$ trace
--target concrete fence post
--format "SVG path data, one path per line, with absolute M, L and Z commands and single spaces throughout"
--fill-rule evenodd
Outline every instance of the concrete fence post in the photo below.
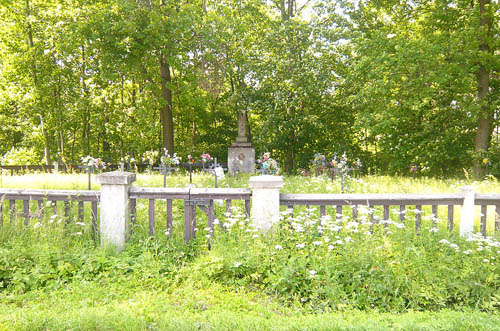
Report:
M 132 173 L 115 171 L 97 175 L 97 181 L 101 186 L 100 211 L 100 229 L 101 245 L 115 245 L 120 252 L 124 248 L 128 233 L 129 221 L 129 190 L 130 184 L 136 180 L 136 174 Z
M 461 188 L 462 193 L 464 196 L 464 200 L 463 205 L 461 209 L 461 215 L 459 231 L 460 232 L 460 236 L 464 236 L 468 237 L 473 234 L 474 222 L 475 195 L 474 188 L 471 186 L 466 186 Z
M 275 224 L 279 223 L 280 209 L 280 190 L 283 186 L 283 178 L 280 176 L 262 175 L 264 176 L 254 176 L 250 178 L 249 185 L 252 191 L 252 205 L 251 209 L 252 221 L 256 228 L 266 232 Z

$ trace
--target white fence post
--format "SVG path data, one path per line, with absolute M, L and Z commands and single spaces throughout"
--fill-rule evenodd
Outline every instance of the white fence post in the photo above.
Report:
M 249 185 L 252 191 L 252 205 L 251 209 L 252 221 L 255 227 L 263 231 L 269 230 L 273 225 L 279 222 L 280 210 L 280 190 L 283 186 L 283 180 L 282 176 L 262 175 L 264 176 L 254 176 L 250 178 Z
M 464 196 L 464 200 L 463 205 L 461 209 L 461 215 L 459 231 L 461 236 L 465 236 L 469 237 L 473 234 L 474 222 L 475 193 L 473 186 L 466 186 L 461 188 L 461 190 Z
M 100 218 L 100 229 L 101 245 L 106 245 L 110 244 L 116 246 L 119 251 L 123 250 L 127 238 L 129 222 L 129 185 L 136 180 L 136 173 L 121 172 L 115 171 L 97 175 L 97 182 L 101 185 Z

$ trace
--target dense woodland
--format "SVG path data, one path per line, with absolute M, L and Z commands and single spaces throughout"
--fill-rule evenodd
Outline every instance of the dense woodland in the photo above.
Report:
M 319 152 L 329 156 L 345 152 L 351 158 L 360 158 L 368 172 L 408 174 L 414 168 L 421 174 L 439 176 L 474 174 L 478 179 L 488 173 L 500 176 L 500 144 L 496 131 L 500 106 L 499 3 L 491 0 L 185 0 L 0 0 L 0 152 L 2 164 L 50 164 L 55 161 L 77 164 L 87 154 L 117 163 L 125 154 L 138 157 L 146 151 L 165 148 L 182 156 L 206 152 L 224 159 L 237 134 L 237 112 L 246 112 L 250 137 L 258 153 L 270 151 L 286 171 L 293 172 L 310 166 L 314 154 Z

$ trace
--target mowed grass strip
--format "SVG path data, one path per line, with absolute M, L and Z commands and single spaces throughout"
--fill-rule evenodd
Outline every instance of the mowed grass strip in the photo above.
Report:
M 2 298 L 0 305 L 0 329 L 7 330 L 500 330 L 500 316 L 473 311 L 410 312 L 399 314 L 379 313 L 375 311 L 364 311 L 350 310 L 319 314 L 305 313 L 300 309 L 281 306 L 271 298 L 242 290 L 236 291 L 213 284 L 208 288 L 195 288 L 191 287 L 134 291 L 133 284 L 105 284 L 91 283 L 75 283 L 64 289 L 53 291 L 42 291 L 15 298 Z

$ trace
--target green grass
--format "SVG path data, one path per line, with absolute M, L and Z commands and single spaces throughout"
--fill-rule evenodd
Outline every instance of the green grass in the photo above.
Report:
M 221 222 L 234 222 L 228 231 L 217 230 L 209 252 L 204 232 L 206 220 L 200 216 L 200 235 L 187 247 L 182 240 L 182 205 L 174 205 L 174 235 L 170 240 L 159 230 L 152 239 L 147 234 L 147 202 L 138 201 L 138 224 L 125 251 L 121 253 L 96 246 L 86 228 L 82 235 L 74 235 L 81 229 L 75 225 L 68 227 L 47 215 L 38 228 L 23 228 L 22 222 L 11 224 L 6 220 L 0 232 L 0 330 L 306 330 L 500 330 L 500 276 L 496 240 L 468 242 L 445 230 L 445 223 L 439 223 L 437 233 L 430 233 L 430 223 L 424 220 L 422 233 L 416 234 L 410 227 L 400 231 L 393 223 L 388 226 L 389 233 L 380 225 L 370 237 L 364 234 L 369 227 L 361 225 L 360 232 L 353 232 L 344 221 L 342 231 L 316 232 L 315 211 L 297 210 L 297 219 L 284 220 L 284 225 L 269 235 L 253 235 L 252 229 L 236 211 L 232 220 L 221 217 Z M 499 186 L 495 178 L 482 182 L 420 178 L 364 177 L 347 182 L 349 191 L 359 193 L 437 193 L 456 192 L 462 185 L 473 185 L 478 192 L 499 192 Z M 48 175 L 2 176 L 1 188 L 86 189 L 86 175 Z M 341 190 L 339 181 L 331 182 L 327 177 L 309 178 L 285 177 L 284 192 L 337 193 Z M 163 176 L 139 174 L 135 186 L 163 186 Z M 237 176 L 219 181 L 220 187 L 248 187 L 249 176 Z M 187 175 L 168 176 L 168 187 L 183 187 L 190 181 Z M 213 187 L 213 178 L 206 174 L 196 174 L 193 181 L 199 187 Z M 312 221 L 305 233 L 293 231 L 286 223 Z M 329 249 L 326 245 L 351 237 L 352 242 Z M 458 249 L 439 241 L 444 238 L 457 245 Z M 157 213 L 164 212 L 165 206 L 157 203 Z M 158 217 L 158 229 L 164 226 L 164 218 Z M 312 269 L 318 271 L 312 278 L 309 273 Z M 304 250 L 296 246 L 302 243 L 306 244 Z
M 149 290 L 137 287 L 136 283 L 123 283 L 119 285 L 114 282 L 104 283 L 88 282 L 90 283 L 75 283 L 63 289 L 52 291 L 38 291 L 30 294 L 13 298 L 3 298 L 1 305 L 0 329 L 35 330 L 227 330 L 498 330 L 500 326 L 500 316 L 472 311 L 461 312 L 446 310 L 438 312 L 410 312 L 402 314 L 393 314 L 352 310 L 318 314 L 305 314 L 299 309 L 284 307 L 271 298 L 242 290 L 227 289 L 216 284 L 203 288 L 187 287 Z

